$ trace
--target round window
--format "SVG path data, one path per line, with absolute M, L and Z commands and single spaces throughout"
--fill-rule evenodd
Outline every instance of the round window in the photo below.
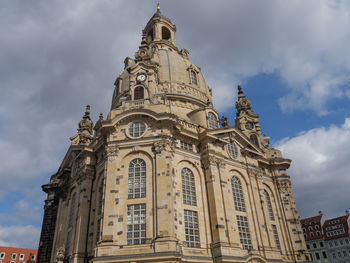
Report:
M 236 145 L 232 142 L 233 143 L 229 143 L 227 146 L 228 152 L 232 159 L 237 159 L 238 155 L 238 151 Z
M 132 123 L 131 124 L 129 127 L 129 135 L 132 137 L 136 138 L 140 137 L 144 134 L 146 129 L 146 125 L 143 122 L 137 121 Z

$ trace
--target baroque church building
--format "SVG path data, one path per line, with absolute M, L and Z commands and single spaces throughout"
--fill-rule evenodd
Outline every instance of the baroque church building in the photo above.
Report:
M 79 124 L 77 135 L 71 137 L 71 144 L 58 170 L 42 188 L 47 194 L 38 257 L 38 263 L 87 262 L 105 263 L 121 262 L 307 262 L 308 255 L 292 192 L 290 178 L 286 173 L 291 161 L 282 157 L 281 152 L 271 147 L 268 138 L 262 135 L 259 123 L 259 115 L 253 112 L 250 103 L 239 86 L 236 108 L 235 126 L 229 126 L 226 117 L 220 117 L 212 102 L 212 93 L 203 76 L 200 68 L 190 61 L 188 49 L 177 49 L 175 42 L 176 26 L 161 13 L 158 6 L 157 11 L 151 18 L 142 32 L 142 42 L 134 58 L 126 57 L 124 70 L 116 80 L 110 111 L 106 119 L 101 115 L 95 126 L 90 118 L 90 107 L 87 106 L 85 114 Z

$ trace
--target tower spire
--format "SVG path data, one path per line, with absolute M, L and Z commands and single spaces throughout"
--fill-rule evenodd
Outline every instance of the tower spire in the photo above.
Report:
M 245 95 L 240 85 L 239 84 L 237 88 L 238 90 L 238 99 L 235 105 L 237 110 L 237 112 L 236 116 L 242 115 L 241 114 L 241 113 L 249 110 L 250 112 L 251 110 L 251 104 L 249 100 L 247 100 Z
M 161 3 L 157 2 L 157 11 L 160 11 L 160 4 Z

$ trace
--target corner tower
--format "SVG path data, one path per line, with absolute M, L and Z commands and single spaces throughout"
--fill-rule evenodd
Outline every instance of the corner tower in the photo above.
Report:
M 102 115 L 93 127 L 89 106 L 79 125 L 77 134 L 71 138 L 71 145 L 60 167 L 43 189 L 48 195 L 46 202 L 39 252 L 39 262 L 237 262 L 305 262 L 307 254 L 290 185 L 290 179 L 286 171 L 290 164 L 290 160 L 271 154 L 276 152 L 261 135 L 258 116 L 251 111 L 250 105 L 240 88 L 237 106 L 236 126 L 230 126 L 224 118 L 220 128 L 218 113 L 213 106 L 211 92 L 198 66 L 191 62 L 188 51 L 184 49 L 179 50 L 175 44 L 176 26 L 161 13 L 158 7 L 142 32 L 141 43 L 133 58 L 126 57 L 124 71 L 117 77 L 110 111 L 105 120 Z M 256 134 L 262 143 L 256 143 L 251 137 L 251 133 Z

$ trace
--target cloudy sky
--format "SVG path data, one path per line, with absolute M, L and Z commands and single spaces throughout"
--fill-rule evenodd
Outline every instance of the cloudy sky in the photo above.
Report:
M 292 179 L 294 192 L 300 216 L 305 217 L 316 215 L 320 209 L 329 217 L 340 216 L 349 208 L 350 161 L 350 1 L 333 0 L 287 1 L 221 1 L 183 0 L 179 1 L 161 0 L 161 11 L 177 25 L 176 43 L 179 48 L 187 48 L 190 52 L 190 57 L 202 70 L 213 92 L 216 108 L 234 124 L 236 85 L 241 84 L 256 113 L 260 113 L 260 121 L 263 132 L 270 136 L 273 144 L 283 151 L 284 156 L 293 160 L 289 173 Z M 155 11 L 156 1 L 80 0 L 67 1 L 51 0 L 22 1 L 16 0 L 3 0 L 0 6 L 0 180 L 0 245 L 37 248 L 45 196 L 40 189 L 57 169 L 70 143 L 69 137 L 75 134 L 78 122 L 83 114 L 85 105 L 90 104 L 95 122 L 100 111 L 107 115 L 110 106 L 114 80 L 122 70 L 124 57 L 135 54 L 141 39 L 141 31 Z

